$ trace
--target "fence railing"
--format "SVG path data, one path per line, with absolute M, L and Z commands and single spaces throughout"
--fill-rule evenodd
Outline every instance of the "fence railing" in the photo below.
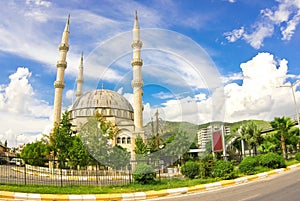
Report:
M 6 157 L 0 157 L 0 183 L 19 184 L 28 185 L 26 184 L 45 185 L 63 186 L 78 185 L 92 185 L 96 186 L 119 185 L 131 183 L 133 181 L 132 174 L 132 169 L 137 163 L 137 161 L 132 161 L 129 163 L 130 165 L 121 170 L 116 170 L 102 166 L 98 165 L 90 165 L 81 169 L 67 169 L 55 167 L 51 166 L 56 163 L 58 164 L 57 161 L 49 161 L 49 167 L 42 167 L 30 165 L 23 162 L 15 162 L 20 160 L 13 160 Z M 167 168 L 162 166 L 160 167 L 156 167 L 157 177 L 161 178 L 164 177 L 171 177 L 179 175 L 179 169 L 175 167 L 176 168 Z

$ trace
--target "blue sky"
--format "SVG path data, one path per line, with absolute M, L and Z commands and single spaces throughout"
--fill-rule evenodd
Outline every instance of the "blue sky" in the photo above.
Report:
M 131 34 L 135 10 L 137 10 L 141 29 L 141 38 L 143 42 L 142 57 L 144 61 L 143 71 L 144 81 L 144 123 L 150 120 L 157 108 L 163 119 L 174 121 L 187 121 L 199 124 L 214 120 L 235 121 L 246 119 L 258 119 L 271 120 L 277 116 L 294 116 L 295 112 L 291 89 L 278 87 L 284 85 L 289 85 L 300 79 L 299 66 L 300 32 L 299 28 L 300 14 L 300 0 L 220 0 L 180 1 L 163 0 L 143 1 L 95 1 L 56 1 L 36 0 L 12 1 L 0 1 L 0 86 L 0 141 L 9 140 L 9 144 L 13 145 L 30 141 L 49 131 L 52 116 L 54 91 L 53 85 L 56 75 L 56 62 L 58 58 L 58 47 L 67 17 L 70 12 L 70 49 L 68 53 L 63 104 L 64 110 L 72 104 L 76 77 L 82 51 L 84 55 L 84 91 L 92 90 L 104 84 L 104 88 L 117 91 L 132 102 L 132 90 L 130 84 L 132 73 L 130 64 L 131 58 Z M 296 96 L 299 103 L 300 92 L 297 87 Z

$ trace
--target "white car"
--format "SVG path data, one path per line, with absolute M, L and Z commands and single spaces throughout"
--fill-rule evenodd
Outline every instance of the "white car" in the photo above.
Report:
M 23 166 L 25 164 L 21 158 L 13 158 L 10 162 L 11 165 Z

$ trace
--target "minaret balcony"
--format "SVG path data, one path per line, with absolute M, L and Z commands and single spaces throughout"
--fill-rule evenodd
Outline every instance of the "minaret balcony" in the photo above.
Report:
M 76 83 L 83 83 L 85 81 L 82 79 L 76 79 Z
M 144 84 L 143 80 L 132 80 L 131 84 L 132 86 L 132 88 L 142 88 Z
M 63 81 L 55 81 L 54 84 L 54 88 L 62 88 L 63 89 L 65 85 Z
M 57 61 L 57 65 L 56 63 L 57 68 L 66 68 L 67 66 L 67 62 L 65 61 Z
M 132 67 L 137 66 L 142 66 L 143 64 L 143 60 L 138 58 L 134 58 L 131 63 Z
M 69 49 L 69 45 L 64 43 L 61 43 L 59 46 L 59 51 L 64 50 L 64 51 L 68 51 Z
M 136 48 L 141 49 L 142 45 L 143 45 L 142 41 L 138 40 L 136 40 L 132 42 L 131 47 L 135 49 Z

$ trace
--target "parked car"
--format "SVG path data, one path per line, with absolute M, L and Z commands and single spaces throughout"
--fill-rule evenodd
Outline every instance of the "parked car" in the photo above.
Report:
M 6 165 L 8 162 L 5 158 L 0 158 L 0 165 Z
M 10 161 L 10 165 L 23 166 L 25 165 L 24 161 L 20 158 L 14 158 Z

